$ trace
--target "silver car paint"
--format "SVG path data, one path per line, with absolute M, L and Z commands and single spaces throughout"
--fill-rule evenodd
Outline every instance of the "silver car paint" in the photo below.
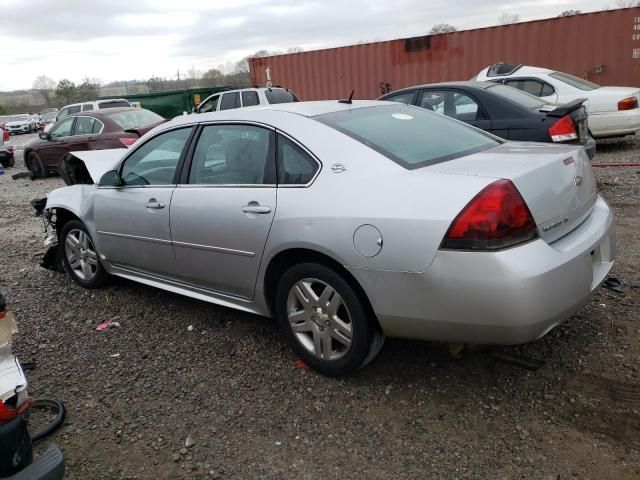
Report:
M 543 216 L 558 214 L 549 204 L 566 189 L 567 176 L 545 178 L 528 175 L 539 164 L 553 164 L 571 157 L 587 179 L 585 188 L 590 189 L 590 166 L 583 162 L 584 152 L 580 148 L 509 143 L 476 155 L 409 172 L 367 147 L 326 126 L 304 117 L 343 109 L 387 104 L 383 102 L 356 102 L 351 106 L 322 101 L 178 117 L 146 134 L 137 144 L 171 127 L 199 122 L 247 121 L 268 124 L 300 141 L 323 165 L 312 186 L 271 189 L 167 187 L 176 197 L 175 215 L 196 203 L 199 216 L 175 218 L 177 229 L 173 241 L 164 218 L 159 229 L 143 234 L 166 248 L 173 242 L 175 256 L 189 265 L 189 273 L 180 275 L 171 259 L 159 264 L 143 253 L 141 261 L 130 257 L 128 266 L 117 263 L 127 254 L 112 250 L 95 228 L 103 231 L 102 219 L 113 218 L 110 228 L 126 235 L 136 218 L 148 220 L 151 214 L 142 203 L 158 195 L 143 187 L 141 197 L 116 214 L 112 211 L 94 214 L 94 196 L 102 189 L 94 185 L 76 185 L 51 192 L 46 208 L 68 208 L 86 223 L 108 272 L 217 304 L 265 315 L 272 315 L 265 297 L 264 277 L 270 261 L 279 253 L 292 248 L 304 248 L 323 253 L 346 267 L 362 286 L 386 335 L 391 336 L 480 343 L 518 343 L 538 338 L 585 302 L 611 269 L 615 247 L 611 210 L 600 197 L 588 210 L 582 224 L 559 240 L 544 238 L 501 252 L 456 252 L 437 249 L 452 220 L 478 192 L 498 178 L 512 178 L 535 213 Z M 374 225 L 381 234 L 382 250 L 372 258 L 360 255 L 353 246 L 354 232 L 362 225 Z M 277 195 L 276 213 L 252 218 L 241 210 L 251 201 L 276 206 L 271 191 Z M 210 217 L 225 224 L 219 230 L 205 220 L 211 211 L 199 195 L 218 195 L 224 206 Z M 103 161 L 105 170 L 122 159 L 122 151 L 113 152 L 112 162 Z M 207 266 L 223 265 L 216 274 L 206 273 Z M 94 168 L 91 174 L 95 181 L 101 172 Z M 345 168 L 334 171 L 331 166 L 340 163 Z M 110 189 L 113 195 L 127 189 Z M 161 255 L 155 258 L 167 258 L 167 248 Z M 570 194 L 564 204 L 570 207 Z

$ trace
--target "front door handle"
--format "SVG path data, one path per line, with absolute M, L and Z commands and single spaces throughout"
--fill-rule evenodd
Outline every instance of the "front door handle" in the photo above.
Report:
M 164 202 L 159 202 L 152 198 L 144 206 L 148 209 L 162 209 L 166 206 Z
M 241 209 L 244 213 L 261 214 L 267 214 L 271 212 L 271 207 L 267 206 L 260 205 L 254 202 L 252 202 Z

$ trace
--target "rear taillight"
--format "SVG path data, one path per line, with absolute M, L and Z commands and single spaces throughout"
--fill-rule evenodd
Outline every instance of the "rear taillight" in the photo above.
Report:
M 562 117 L 551 126 L 548 131 L 551 138 L 553 142 L 560 142 L 572 140 L 576 140 L 578 137 L 574 122 L 570 115 L 566 115 Z
M 519 192 L 510 180 L 502 179 L 490 184 L 474 197 L 453 221 L 442 243 L 441 248 L 450 249 L 479 250 L 494 250 L 508 248 L 534 239 L 538 237 L 537 227 L 529 209 Z
M 618 102 L 617 106 L 619 111 L 625 110 L 629 110 L 633 109 L 638 108 L 638 101 L 637 97 L 628 97 Z
M 137 140 L 137 138 L 125 137 L 123 138 L 119 138 L 120 142 L 126 147 L 128 148 L 130 146 Z
M 10 139 L 10 134 L 8 130 L 9 129 L 0 129 L 3 133 L 3 141 L 9 141 Z

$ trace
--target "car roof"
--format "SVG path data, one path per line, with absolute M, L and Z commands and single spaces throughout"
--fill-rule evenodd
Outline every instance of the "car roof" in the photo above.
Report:
M 64 108 L 80 105 L 89 104 L 99 104 L 107 102 L 115 102 L 126 101 L 130 103 L 129 100 L 122 98 L 114 98 L 112 99 L 105 99 L 91 100 L 69 104 L 62 107 L 61 108 L 60 110 Z
M 457 81 L 453 82 L 443 82 L 417 85 L 400 89 L 389 93 L 383 96 L 386 97 L 398 93 L 405 91 L 409 91 L 417 89 L 425 88 L 444 87 L 462 87 L 471 88 L 486 89 L 492 87 L 496 85 L 496 83 L 491 81 Z
M 263 119 L 266 121 L 275 112 L 292 114 L 307 117 L 313 117 L 319 115 L 376 106 L 388 106 L 391 102 L 387 102 L 372 100 L 354 100 L 351 104 L 341 103 L 337 100 L 297 102 L 239 108 L 205 113 L 179 116 L 162 125 L 165 126 L 172 126 L 212 121 L 229 120 L 258 120 Z
M 482 73 L 489 78 L 496 78 L 516 76 L 536 75 L 553 73 L 555 71 L 550 69 L 546 68 L 531 66 L 522 65 L 518 67 L 513 71 L 502 75 L 496 74 L 490 77 L 487 75 L 490 68 L 491 68 L 495 65 L 491 65 L 483 69 Z

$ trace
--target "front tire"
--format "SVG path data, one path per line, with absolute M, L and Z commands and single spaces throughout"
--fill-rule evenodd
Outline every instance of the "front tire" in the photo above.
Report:
M 71 220 L 65 224 L 60 235 L 59 244 L 62 251 L 62 257 L 65 269 L 76 283 L 87 289 L 94 289 L 99 287 L 106 281 L 106 273 L 100 261 L 97 251 L 88 231 L 82 222 L 78 220 Z
M 380 349 L 382 335 L 378 332 L 374 323 L 370 317 L 368 308 L 358 294 L 342 276 L 330 268 L 317 263 L 304 263 L 293 266 L 283 274 L 279 282 L 276 295 L 276 312 L 278 321 L 294 352 L 307 364 L 322 374 L 330 376 L 342 376 L 352 374 L 371 360 Z

